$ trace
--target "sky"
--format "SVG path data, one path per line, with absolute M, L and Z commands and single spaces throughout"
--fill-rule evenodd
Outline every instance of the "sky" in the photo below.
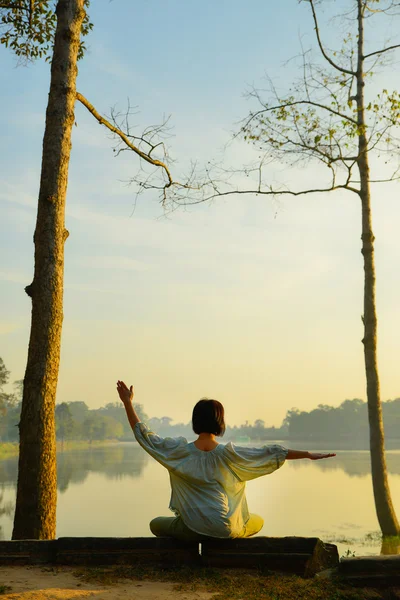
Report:
M 151 417 L 169 415 L 176 421 L 189 421 L 194 403 L 203 396 L 219 399 L 225 405 L 227 421 L 233 425 L 261 418 L 269 425 L 279 426 L 289 408 L 309 410 L 321 403 L 337 406 L 347 398 L 366 398 L 362 345 L 363 266 L 360 250 L 360 207 L 356 195 L 343 194 L 278 199 L 255 196 L 232 196 L 164 215 L 157 193 L 150 191 L 136 200 L 133 188 L 126 183 L 138 170 L 137 157 L 129 153 L 114 157 L 111 138 L 78 103 L 75 113 L 65 226 L 70 234 L 65 247 L 65 294 L 61 365 L 56 402 L 83 401 L 92 409 L 117 400 L 115 383 L 119 378 L 135 385 L 135 398 Z M 133 118 L 138 132 L 170 115 L 171 136 L 168 142 L 175 172 L 182 173 L 190 161 L 229 160 L 240 166 L 255 157 L 253 149 L 243 142 L 231 143 L 233 133 L 252 106 L 245 93 L 253 86 L 263 87 L 267 72 L 282 90 L 289 88 L 296 73 L 296 62 L 287 62 L 314 39 L 308 7 L 293 0 L 243 2 L 232 0 L 130 2 L 130 0 L 92 1 L 90 16 L 95 28 L 87 40 L 88 51 L 79 66 L 77 88 L 105 116 L 113 106 L 123 111 L 128 99 L 137 111 Z M 14 381 L 24 376 L 30 324 L 30 301 L 23 289 L 33 278 L 33 243 L 45 112 L 49 82 L 49 63 L 20 66 L 10 51 L 0 47 L 0 66 L 4 83 L 0 96 L 1 157 L 0 164 L 0 353 Z M 399 185 L 373 186 L 373 214 L 376 239 L 377 294 L 379 325 L 379 363 L 383 401 L 400 396 L 397 359 L 400 350 L 399 279 L 400 241 L 397 224 L 400 218 Z M 300 170 L 277 163 L 272 169 L 290 185 L 302 185 L 317 176 L 312 165 Z M 379 21 L 369 32 L 371 47 L 395 34 L 395 23 Z M 377 86 L 400 88 L 399 71 L 391 68 L 377 75 Z M 326 22 L 329 46 L 339 45 L 335 27 L 342 31 L 344 22 Z M 333 3 L 336 8 L 348 7 L 348 0 Z

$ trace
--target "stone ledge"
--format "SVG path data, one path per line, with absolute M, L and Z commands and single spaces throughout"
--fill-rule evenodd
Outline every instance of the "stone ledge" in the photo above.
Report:
M 337 566 L 339 562 L 337 547 L 331 544 L 325 544 L 318 538 L 305 538 L 295 537 L 277 538 L 259 537 L 247 539 L 213 540 L 200 543 L 194 542 L 181 542 L 167 538 L 122 538 L 73 537 L 47 541 L 24 540 L 20 541 L 0 541 L 0 565 L 25 565 L 42 564 L 87 566 L 121 564 L 153 564 L 169 566 L 190 565 L 201 565 L 213 567 L 260 568 L 273 571 L 282 571 L 309 577 L 325 569 Z
M 343 558 L 340 562 L 338 570 L 339 575 L 347 582 L 356 586 L 376 587 L 400 585 L 400 555 L 383 555 L 379 556 L 371 556 L 347 558 Z
M 180 542 L 167 538 L 133 538 L 67 537 L 49 541 L 26 540 L 18 541 L 0 541 L 0 565 L 46 564 L 73 565 L 83 565 L 130 564 L 138 563 L 149 564 L 172 564 L 176 565 L 200 563 L 199 543 L 187 542 Z
M 273 571 L 284 571 L 308 577 L 312 576 L 321 571 L 338 565 L 339 561 L 338 551 L 336 545 L 324 543 L 318 538 L 289 537 L 281 538 L 259 537 L 254 538 L 225 540 L 218 540 L 202 543 L 202 562 L 208 566 L 221 567 L 232 567 L 261 568 Z

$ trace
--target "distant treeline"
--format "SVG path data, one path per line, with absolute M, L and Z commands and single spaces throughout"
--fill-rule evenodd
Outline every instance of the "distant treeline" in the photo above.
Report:
M 360 399 L 344 400 L 339 407 L 334 407 L 323 404 L 308 412 L 293 408 L 287 411 L 286 415 L 280 427 L 268 426 L 262 419 L 258 419 L 253 423 L 246 422 L 238 426 L 227 426 L 225 439 L 239 442 L 244 441 L 282 440 L 288 439 L 315 442 L 341 442 L 350 446 L 352 442 L 367 443 L 369 438 L 367 403 Z M 400 398 L 382 402 L 383 416 L 386 440 L 400 440 Z M 150 426 L 161 435 L 193 437 L 190 423 L 186 424 L 173 424 L 171 419 L 165 418 L 161 419 L 154 418 L 149 420 Z
M 288 411 L 280 427 L 269 426 L 260 418 L 253 423 L 247 422 L 238 426 L 227 426 L 224 439 L 239 442 L 294 439 L 305 440 L 312 442 L 325 442 L 364 443 L 368 441 L 369 431 L 368 425 L 367 404 L 362 399 L 344 400 L 338 408 L 322 404 L 308 412 L 293 408 Z M 91 409 L 81 400 L 56 405 L 56 433 L 58 441 L 75 440 L 132 440 L 132 432 L 126 417 L 124 408 L 121 402 L 114 402 L 98 409 Z M 9 373 L 0 357 L 0 442 L 18 442 L 18 425 L 21 408 L 23 381 L 14 382 L 14 393 L 3 393 L 3 386 L 8 383 Z M 183 436 L 191 440 L 195 437 L 190 423 L 173 423 L 173 419 L 167 416 L 149 418 L 141 404 L 135 404 L 135 408 L 140 418 L 162 437 L 172 437 Z M 386 441 L 400 440 L 400 398 L 382 403 Z
M 57 440 L 63 442 L 67 440 L 82 440 L 95 441 L 112 439 L 117 440 L 123 440 L 132 439 L 132 432 L 126 417 L 124 408 L 121 403 L 111 403 L 99 409 L 91 409 L 82 401 L 57 404 L 55 412 Z M 18 442 L 18 425 L 21 407 L 21 401 L 10 403 L 3 398 L 0 425 L 0 442 Z M 141 404 L 136 404 L 135 407 L 142 420 L 148 420 Z
M 346 400 L 338 407 L 322 405 L 308 412 L 294 408 L 288 411 L 281 427 L 267 426 L 263 420 L 258 419 L 253 423 L 246 422 L 238 426 L 227 426 L 224 439 L 239 442 L 288 439 L 315 442 L 329 441 L 336 442 L 367 442 L 369 434 L 366 403 L 359 399 Z M 56 405 L 56 429 L 57 439 L 62 442 L 68 440 L 105 440 L 109 439 L 132 440 L 132 432 L 126 417 L 124 408 L 120 402 L 110 403 L 100 409 L 89 409 L 85 402 L 76 401 Z M 195 437 L 190 423 L 174 423 L 169 416 L 149 418 L 141 404 L 134 404 L 140 418 L 162 437 L 172 437 L 183 436 L 191 440 Z M 18 424 L 21 405 L 20 401 L 9 403 L 3 397 L 0 424 L 0 441 L 7 442 L 18 441 Z M 400 398 L 382 403 L 386 440 L 400 440 Z
M 344 400 L 340 407 L 332 407 L 321 403 L 317 408 L 307 412 L 294 408 L 288 411 L 283 422 L 283 428 L 287 429 L 288 438 L 297 439 L 346 441 L 357 440 L 369 440 L 368 416 L 367 403 L 360 399 Z M 382 409 L 386 440 L 400 439 L 400 398 L 382 402 Z

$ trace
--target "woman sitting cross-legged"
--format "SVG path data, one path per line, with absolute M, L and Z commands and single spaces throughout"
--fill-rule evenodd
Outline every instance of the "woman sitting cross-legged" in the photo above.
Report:
M 128 388 L 123 381 L 117 381 L 117 389 L 136 439 L 143 449 L 169 470 L 172 491 L 170 506 L 176 517 L 159 517 L 152 520 L 149 527 L 155 536 L 166 536 L 181 540 L 201 541 L 208 538 L 242 538 L 251 536 L 259 532 L 264 524 L 260 516 L 249 513 L 245 495 L 245 482 L 271 473 L 281 467 L 286 460 L 297 459 L 317 460 L 336 456 L 331 453 L 313 453 L 288 449 L 276 444 L 258 448 L 238 447 L 231 443 L 219 444 L 214 437 L 223 435 L 225 430 L 224 409 L 220 402 L 210 399 L 202 399 L 194 407 L 192 420 L 193 430 L 198 436 L 197 440 L 189 444 L 185 438 L 161 438 L 140 421 L 133 407 L 133 387 Z

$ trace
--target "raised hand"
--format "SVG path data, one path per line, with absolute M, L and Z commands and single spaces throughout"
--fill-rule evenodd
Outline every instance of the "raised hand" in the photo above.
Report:
M 117 383 L 117 391 L 121 400 L 124 404 L 132 402 L 134 395 L 133 386 L 131 385 L 129 389 L 126 384 L 122 381 L 118 380 Z
M 312 460 L 318 460 L 333 457 L 337 456 L 336 455 L 335 453 L 309 453 L 309 458 Z

